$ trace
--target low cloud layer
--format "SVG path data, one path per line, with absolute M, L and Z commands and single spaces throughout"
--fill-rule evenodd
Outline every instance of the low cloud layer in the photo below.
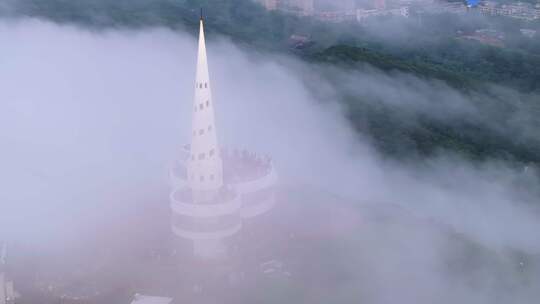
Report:
M 196 51 L 195 41 L 192 36 L 159 28 L 140 31 L 111 31 L 95 32 L 40 20 L 25 19 L 0 22 L 0 101 L 0 141 L 2 145 L 0 207 L 1 238 L 30 244 L 43 251 L 57 246 L 64 248 L 81 237 L 101 232 L 100 227 L 123 218 L 148 198 L 164 197 L 155 204 L 167 204 L 167 168 L 181 146 L 188 141 Z M 398 216 L 382 230 L 375 228 L 352 232 L 344 239 L 370 245 L 350 253 L 364 262 L 350 267 L 360 278 L 363 265 L 377 275 L 365 290 L 371 303 L 432 303 L 441 297 L 439 302 L 488 303 L 500 296 L 508 302 L 534 303 L 539 275 L 534 267 L 527 284 L 521 284 L 520 275 L 512 271 L 514 263 L 503 255 L 500 270 L 514 288 L 498 295 L 487 281 L 497 282 L 500 274 L 476 272 L 471 280 L 485 283 L 477 289 L 459 281 L 467 275 L 453 277 L 440 269 L 449 256 L 442 233 L 430 231 L 430 227 L 444 227 L 498 255 L 509 250 L 532 256 L 540 255 L 540 213 L 535 192 L 538 182 L 534 174 L 528 174 L 500 162 L 473 163 L 445 153 L 420 163 L 395 161 L 382 158 L 371 146 L 369 136 L 357 135 L 345 118 L 345 111 L 333 99 L 333 86 L 321 77 L 314 92 L 303 73 L 318 72 L 318 68 L 290 58 L 270 56 L 239 48 L 224 38 L 211 37 L 208 47 L 220 140 L 228 146 L 252 149 L 272 155 L 285 185 L 309 185 L 357 203 L 344 209 L 352 213 L 367 205 L 399 206 L 418 220 L 433 223 L 425 225 L 406 225 L 403 231 L 394 225 L 406 220 Z M 465 115 L 478 115 L 477 110 L 465 96 L 440 83 L 365 67 L 356 72 L 333 71 L 357 93 L 377 96 L 381 103 L 399 102 L 405 111 L 422 112 L 448 120 Z M 531 136 L 529 128 L 516 119 L 516 129 L 523 128 L 523 137 Z M 349 294 L 357 286 L 342 286 L 338 293 Z M 434 293 L 421 296 L 419 291 L 427 289 Z M 356 82 L 374 84 L 367 87 Z

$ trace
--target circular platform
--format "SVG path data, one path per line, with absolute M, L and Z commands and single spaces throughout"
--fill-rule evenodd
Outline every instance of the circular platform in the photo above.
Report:
M 225 192 L 213 202 L 204 204 L 194 203 L 189 185 L 187 170 L 187 164 L 190 155 L 189 146 L 185 146 L 182 150 L 179 158 L 170 169 L 169 176 L 172 189 L 170 196 L 171 208 L 173 212 L 172 229 L 176 236 L 194 240 L 230 237 L 242 228 L 242 219 L 254 218 L 267 212 L 272 209 L 275 203 L 275 187 L 277 183 L 278 177 L 272 161 L 269 157 L 244 150 L 230 150 L 222 147 L 220 154 L 223 164 L 223 179 Z

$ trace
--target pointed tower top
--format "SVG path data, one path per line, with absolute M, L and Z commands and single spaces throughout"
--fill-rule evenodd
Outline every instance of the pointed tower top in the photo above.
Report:
M 216 133 L 216 127 L 214 115 L 214 107 L 211 92 L 210 78 L 209 75 L 204 30 L 203 16 L 201 13 L 198 49 L 198 55 L 196 73 L 194 102 L 193 106 L 192 127 L 191 150 L 191 159 L 188 164 L 188 175 L 190 178 L 190 187 L 198 197 L 204 197 L 202 200 L 214 195 L 223 185 L 223 170 L 218 141 Z
M 203 13 L 203 9 L 201 6 L 200 11 L 200 20 L 203 21 L 204 20 Z

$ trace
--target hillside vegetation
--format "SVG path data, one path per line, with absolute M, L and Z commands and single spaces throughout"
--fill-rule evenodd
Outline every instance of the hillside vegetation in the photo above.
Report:
M 500 18 L 492 19 L 474 15 L 462 16 L 453 15 L 421 16 L 412 15 L 410 19 L 383 18 L 361 25 L 355 23 L 327 24 L 308 18 L 300 18 L 275 12 L 268 12 L 250 0 L 59 0 L 7 0 L 0 8 L 0 15 L 7 17 L 31 17 L 44 18 L 60 23 L 71 23 L 97 30 L 109 28 L 135 28 L 163 26 L 173 29 L 186 29 L 196 34 L 199 9 L 203 6 L 209 32 L 228 36 L 238 44 L 265 52 L 291 54 L 321 69 L 321 76 L 334 85 L 336 92 L 342 92 L 338 99 L 347 108 L 347 116 L 358 131 L 368 135 L 382 152 L 393 157 L 413 157 L 433 154 L 442 150 L 455 152 L 474 159 L 494 158 L 515 161 L 519 163 L 540 162 L 540 138 L 536 136 L 523 137 L 512 134 L 516 124 L 540 125 L 536 117 L 540 117 L 540 38 L 527 38 L 520 35 L 519 28 L 540 29 L 540 22 L 526 22 Z M 361 70 L 365 63 L 389 73 L 397 72 L 414 75 L 420 79 L 441 81 L 469 98 L 480 111 L 481 119 L 466 117 L 459 121 L 442 120 L 423 113 L 407 112 L 392 107 L 387 103 L 369 100 L 344 87 L 323 67 L 336 67 L 353 72 Z M 503 32 L 506 37 L 505 47 L 496 47 L 457 38 L 457 33 L 472 33 L 479 28 L 491 28 Z M 292 49 L 288 40 L 293 33 L 306 36 L 314 42 L 313 46 L 302 49 Z M 518 93 L 507 95 L 494 93 L 492 83 L 513 89 Z M 528 113 L 527 120 L 515 122 L 520 113 Z

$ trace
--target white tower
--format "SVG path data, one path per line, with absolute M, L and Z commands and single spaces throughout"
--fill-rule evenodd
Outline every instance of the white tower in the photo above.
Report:
M 185 180 L 178 183 L 173 183 L 174 188 L 171 197 L 171 206 L 173 210 L 173 231 L 177 236 L 193 241 L 193 251 L 196 256 L 204 258 L 219 258 L 224 256 L 226 252 L 225 239 L 237 233 L 241 229 L 240 211 L 241 205 L 240 196 L 224 185 L 223 162 L 221 153 L 217 138 L 215 124 L 214 113 L 208 67 L 204 31 L 204 21 L 201 15 L 194 102 L 192 109 L 192 116 L 191 143 L 188 156 L 185 163 Z
M 265 213 L 272 208 L 274 201 L 274 186 L 277 176 L 270 158 L 247 152 L 232 151 L 225 149 L 221 150 L 217 138 L 206 50 L 204 31 L 204 21 L 201 16 L 194 101 L 192 111 L 191 144 L 183 148 L 181 157 L 170 172 L 172 190 L 170 196 L 171 207 L 173 212 L 172 221 L 172 230 L 176 236 L 192 242 L 194 256 L 206 259 L 223 258 L 227 256 L 227 243 L 242 229 L 242 219 L 252 218 Z
M 219 147 L 215 128 L 214 109 L 213 107 L 207 60 L 203 19 L 201 16 L 200 23 L 200 28 L 196 77 L 192 124 L 192 134 L 190 150 L 190 154 L 191 159 L 188 164 L 188 171 L 189 185 L 193 193 L 194 201 L 203 203 L 213 199 L 223 186 L 223 166 L 221 157 L 219 151 Z

